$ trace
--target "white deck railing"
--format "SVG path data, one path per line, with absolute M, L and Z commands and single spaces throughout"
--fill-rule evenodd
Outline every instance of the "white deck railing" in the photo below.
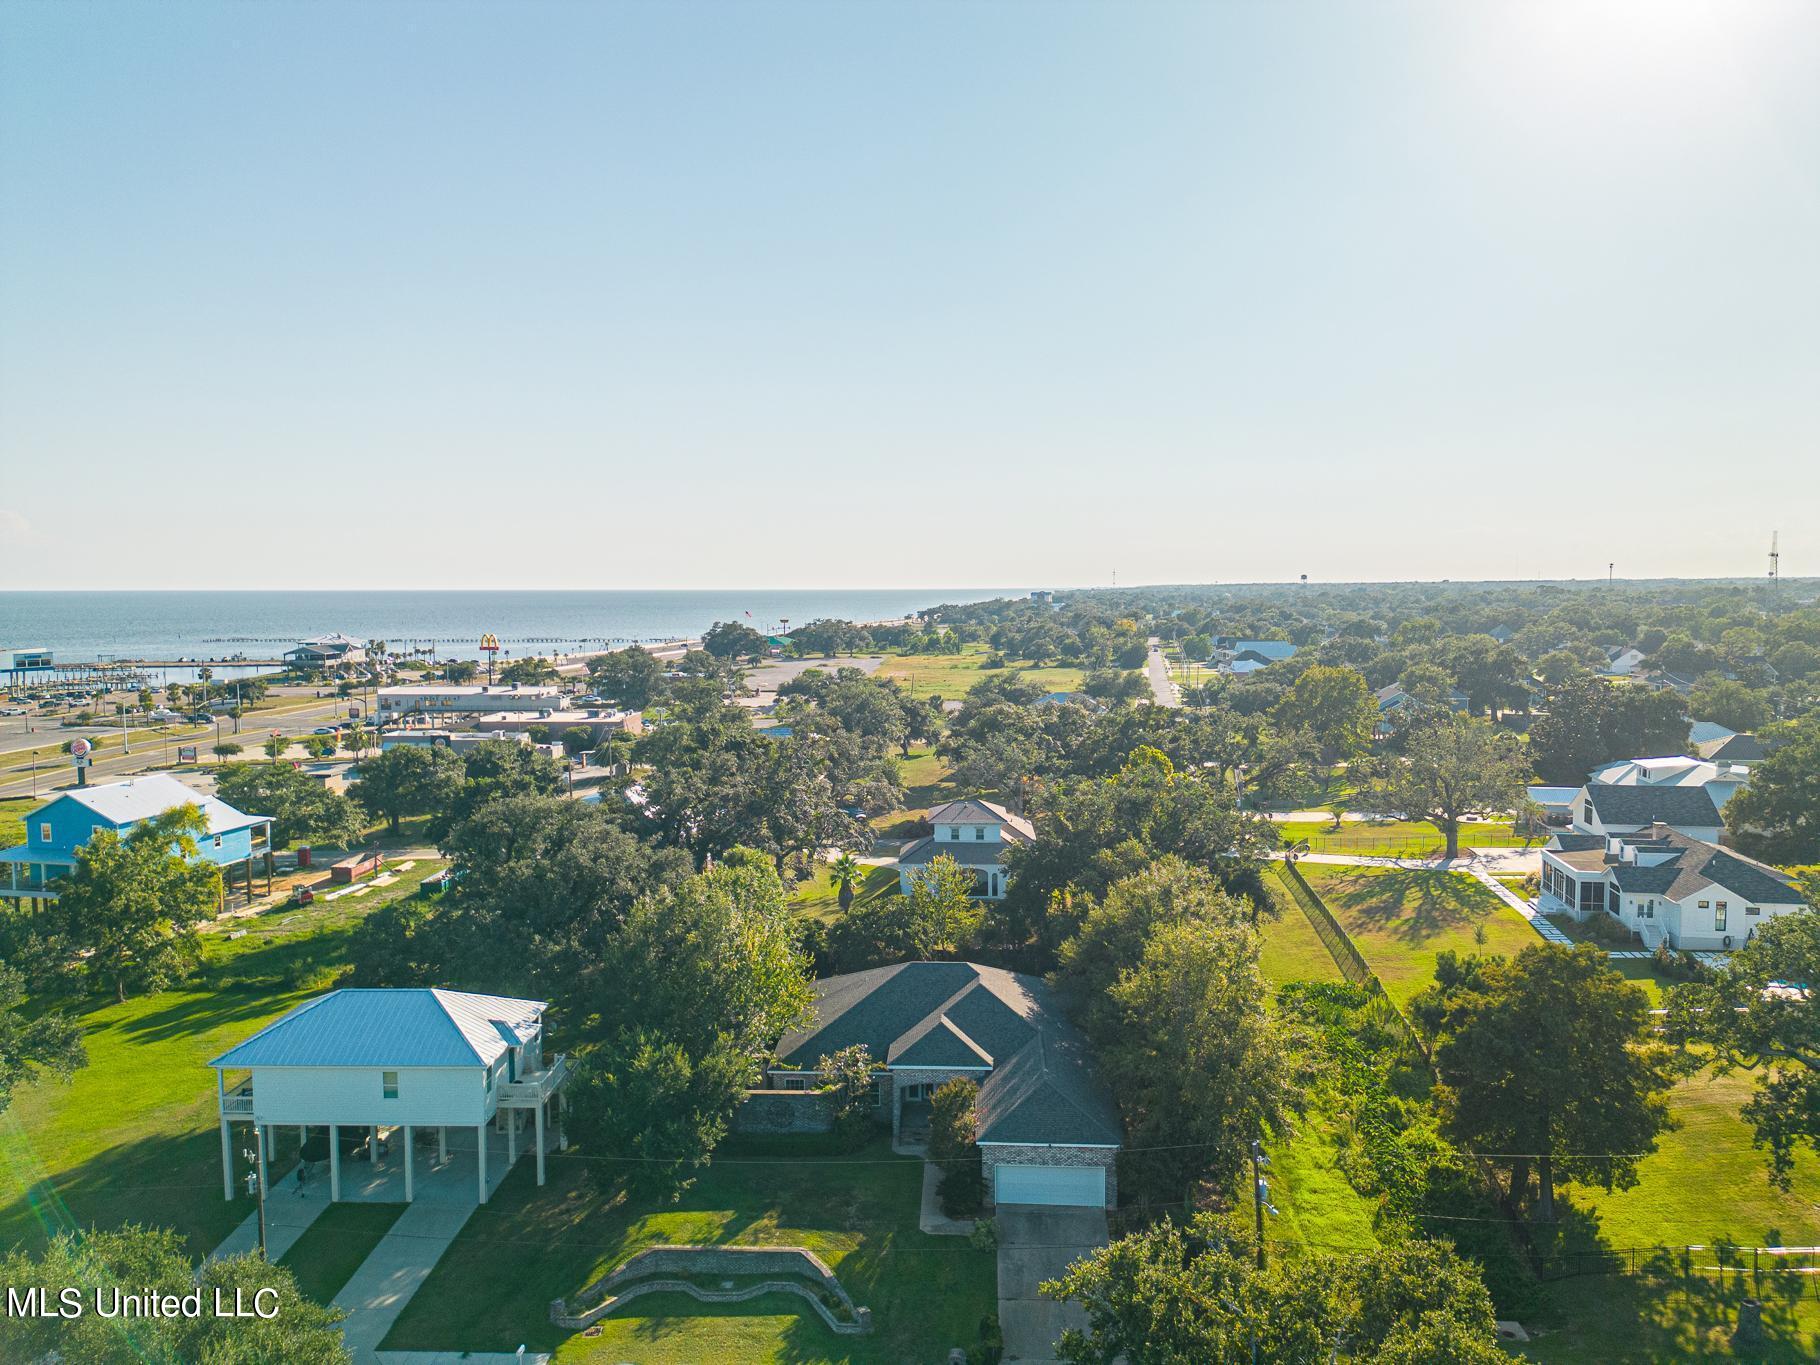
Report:
M 498 1099 L 500 1103 L 515 1103 L 534 1104 L 547 1099 L 565 1083 L 569 1073 L 569 1063 L 566 1054 L 558 1054 L 543 1070 L 521 1074 L 516 1081 L 501 1082 L 498 1087 Z

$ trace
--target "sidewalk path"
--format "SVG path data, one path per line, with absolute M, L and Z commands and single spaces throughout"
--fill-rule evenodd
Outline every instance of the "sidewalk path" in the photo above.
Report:
M 1494 876 L 1482 868 L 1474 867 L 1468 870 L 1478 880 L 1485 885 L 1507 905 L 1518 911 L 1544 941 L 1568 948 L 1573 947 L 1573 940 L 1551 922 L 1537 912 L 1533 903 L 1522 898 Z
M 305 1231 L 326 1209 L 329 1203 L 327 1183 L 325 1179 L 319 1187 L 305 1187 L 302 1195 L 296 1194 L 294 1184 L 285 1183 L 283 1188 L 270 1188 L 266 1201 L 267 1229 L 267 1256 L 270 1261 L 277 1262 L 291 1249 Z M 210 1253 L 210 1260 L 258 1251 L 258 1213 L 256 1209 Z
M 547 1365 L 553 1357 L 548 1353 L 527 1351 L 521 1357 L 515 1352 L 413 1351 L 383 1351 L 374 1353 L 373 1358 L 377 1365 Z
M 409 1205 L 332 1302 L 347 1314 L 341 1330 L 356 1365 L 373 1365 L 381 1358 L 376 1348 L 477 1207 L 477 1200 L 463 1203 L 419 1200 Z

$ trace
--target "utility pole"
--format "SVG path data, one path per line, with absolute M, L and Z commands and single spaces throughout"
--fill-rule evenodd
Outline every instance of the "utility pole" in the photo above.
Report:
M 1608 589 L 1614 585 L 1615 562 L 1608 562 Z
M 1773 591 L 1779 588 L 1779 531 L 1772 531 L 1772 545 L 1769 554 L 1769 571 L 1768 575 L 1770 587 Z
M 256 1198 L 258 1211 L 258 1243 L 260 1259 L 267 1259 L 267 1233 L 265 1199 L 266 1189 L 266 1175 L 264 1155 L 264 1139 L 259 1127 L 256 1123 L 253 1127 L 253 1148 L 242 1153 L 252 1166 L 246 1177 L 248 1193 Z

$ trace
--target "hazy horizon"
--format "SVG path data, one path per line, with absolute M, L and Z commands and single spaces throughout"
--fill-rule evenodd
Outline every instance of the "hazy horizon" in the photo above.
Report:
M 832 3 L 521 5 L 472 0 L 257 5 L 93 3 L 0 6 L 0 582 L 13 589 L 586 590 L 887 588 L 921 580 L 1120 586 L 1296 582 L 1541 582 L 1762 576 L 1776 531 L 1786 578 L 1816 568 L 1820 459 L 1820 7 L 1795 0 L 1322 4 Z

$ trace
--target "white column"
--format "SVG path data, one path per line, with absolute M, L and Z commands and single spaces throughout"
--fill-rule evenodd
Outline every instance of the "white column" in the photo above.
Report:
M 487 1201 L 487 1147 L 486 1143 L 487 1123 L 477 1125 L 478 1202 L 484 1205 Z
M 376 1166 L 379 1160 L 380 1125 L 374 1124 L 371 1128 L 371 1133 L 369 1145 L 369 1164 Z
M 508 1156 L 508 1169 L 516 1163 L 516 1130 L 517 1124 L 516 1115 L 518 1111 L 514 1109 L 507 1109 L 502 1111 L 506 1121 L 506 1125 Z
M 446 1126 L 439 1126 L 437 1131 L 438 1165 L 446 1165 L 448 1159 L 446 1145 Z
M 412 1127 L 407 1124 L 402 1127 L 404 1150 L 404 1177 L 405 1199 L 407 1203 L 412 1202 L 414 1195 L 414 1177 Z
M 270 1139 L 268 1126 L 255 1124 L 256 1149 L 262 1149 L 268 1161 L 270 1158 Z M 261 1161 L 256 1163 L 261 1198 L 267 1194 L 266 1177 L 266 1163 Z
M 340 1196 L 339 1125 L 329 1124 L 330 1202 L 339 1202 Z
M 535 1108 L 535 1140 L 536 1184 L 541 1187 L 545 1182 L 545 1104 L 541 1099 Z
M 224 1198 L 231 1202 L 234 1197 L 233 1184 L 233 1166 L 230 1124 L 226 1115 L 220 1117 L 220 1129 Z

